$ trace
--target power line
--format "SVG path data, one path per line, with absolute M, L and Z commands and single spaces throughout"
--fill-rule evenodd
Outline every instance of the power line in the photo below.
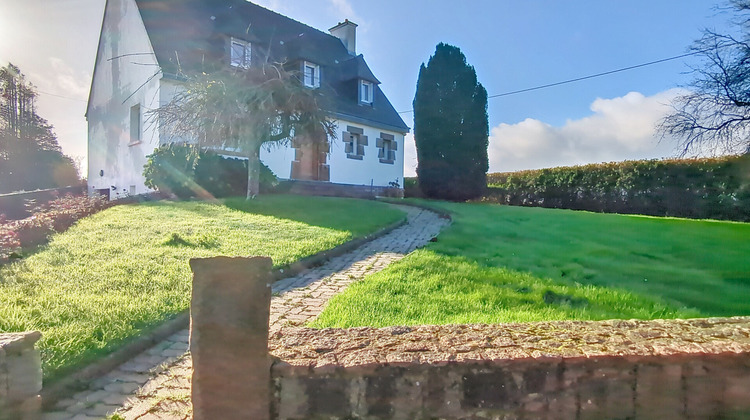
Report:
M 83 102 L 87 102 L 87 100 L 79 98 L 75 98 L 56 94 L 51 93 L 39 90 L 36 90 L 37 93 L 55 97 L 71 100 Z
M 675 60 L 702 53 L 705 51 L 694 51 L 692 52 L 666 58 L 630 66 L 619 68 L 617 69 L 590 75 L 542 85 L 532 87 L 488 96 L 488 99 L 496 98 L 543 89 L 581 81 L 594 78 L 635 69 L 661 63 Z M 412 113 L 413 109 L 411 110 L 398 112 L 399 114 Z

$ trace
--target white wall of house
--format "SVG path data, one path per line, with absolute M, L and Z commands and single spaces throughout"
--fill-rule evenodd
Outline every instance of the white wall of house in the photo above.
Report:
M 159 106 L 160 74 L 155 75 L 159 70 L 152 47 L 134 0 L 107 0 L 87 116 L 88 124 L 88 178 L 89 192 L 109 188 L 112 199 L 133 193 L 138 194 L 150 191 L 145 187 L 142 173 L 146 158 L 159 144 L 158 129 L 146 112 Z M 138 119 L 132 118 L 135 110 Z M 141 127 L 133 128 L 139 122 Z
M 278 146 L 280 145 L 274 145 L 269 148 L 265 146 L 261 147 L 260 159 L 279 179 L 289 179 L 291 175 L 292 162 L 295 157 L 295 150 L 289 145 Z
M 388 186 L 390 182 L 396 182 L 403 187 L 404 148 L 404 134 L 393 131 L 384 130 L 342 120 L 337 120 L 337 138 L 330 142 L 330 152 L 328 158 L 328 163 L 330 167 L 330 182 L 344 184 L 361 185 Z M 295 150 L 289 145 L 280 147 L 274 146 L 269 150 L 264 147 L 261 151 L 261 159 L 280 179 L 290 179 L 292 162 L 295 158 Z M 368 144 L 365 148 L 365 153 L 361 160 L 347 158 L 342 134 L 349 126 L 360 128 L 364 131 L 364 135 L 368 137 Z M 380 162 L 376 140 L 382 133 L 390 134 L 398 144 L 396 152 L 396 158 L 392 164 Z
M 396 182 L 403 187 L 404 147 L 404 134 L 393 131 L 384 130 L 342 120 L 337 120 L 337 139 L 331 143 L 329 158 L 330 172 L 330 181 L 336 183 L 362 185 L 389 186 L 389 182 Z M 342 138 L 342 134 L 350 126 L 363 129 L 364 135 L 368 137 L 368 144 L 365 148 L 365 152 L 362 160 L 349 159 L 345 150 L 345 143 Z M 376 139 L 380 137 L 382 133 L 393 135 L 395 140 L 398 144 L 394 164 L 381 163 L 378 154 L 378 149 L 376 145 Z

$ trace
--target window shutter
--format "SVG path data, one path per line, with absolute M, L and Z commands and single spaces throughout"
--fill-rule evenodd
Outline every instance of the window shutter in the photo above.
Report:
M 381 148 L 385 147 L 384 146 L 384 140 L 381 138 L 377 138 L 376 141 L 376 147 Z
M 363 144 L 359 144 L 357 148 L 357 154 L 360 156 L 364 156 L 365 152 L 365 149 Z
M 379 148 L 379 150 L 378 157 L 382 159 L 385 158 L 385 150 L 383 148 Z
M 389 160 L 394 161 L 396 160 L 396 155 L 395 151 L 390 151 L 389 154 Z
M 363 135 L 360 135 L 360 138 L 359 143 L 364 146 L 367 146 L 368 144 L 368 137 Z
M 391 141 L 391 150 L 395 151 L 398 150 L 398 146 L 396 141 L 394 140 L 395 141 Z

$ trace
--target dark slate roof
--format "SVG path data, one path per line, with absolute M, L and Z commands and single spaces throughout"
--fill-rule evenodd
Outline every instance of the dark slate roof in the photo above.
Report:
M 385 129 L 407 132 L 408 127 L 379 88 L 379 81 L 373 74 L 362 55 L 352 56 L 338 38 L 294 20 L 244 0 L 136 0 L 158 62 L 166 76 L 175 76 L 181 71 L 204 70 L 209 71 L 219 63 L 228 63 L 228 37 L 235 37 L 252 43 L 253 60 L 286 63 L 294 65 L 302 61 L 309 61 L 321 66 L 321 83 L 332 98 L 331 112 L 343 118 Z M 375 83 L 375 94 L 372 106 L 358 104 L 358 82 L 359 78 Z

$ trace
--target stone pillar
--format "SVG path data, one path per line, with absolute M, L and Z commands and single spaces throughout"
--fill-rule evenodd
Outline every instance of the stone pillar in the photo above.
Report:
M 42 372 L 40 352 L 34 348 L 35 344 L 42 336 L 39 332 L 0 334 L 0 420 L 33 420 L 39 418 L 41 409 L 41 398 L 39 394 L 42 388 Z
M 271 391 L 270 362 L 268 351 L 268 336 L 271 290 L 271 259 L 265 257 L 243 258 L 216 257 L 204 259 L 191 259 L 190 264 L 193 274 L 193 288 L 191 306 L 190 349 L 193 361 L 192 396 L 194 420 L 235 419 L 267 420 L 270 416 L 269 408 Z

